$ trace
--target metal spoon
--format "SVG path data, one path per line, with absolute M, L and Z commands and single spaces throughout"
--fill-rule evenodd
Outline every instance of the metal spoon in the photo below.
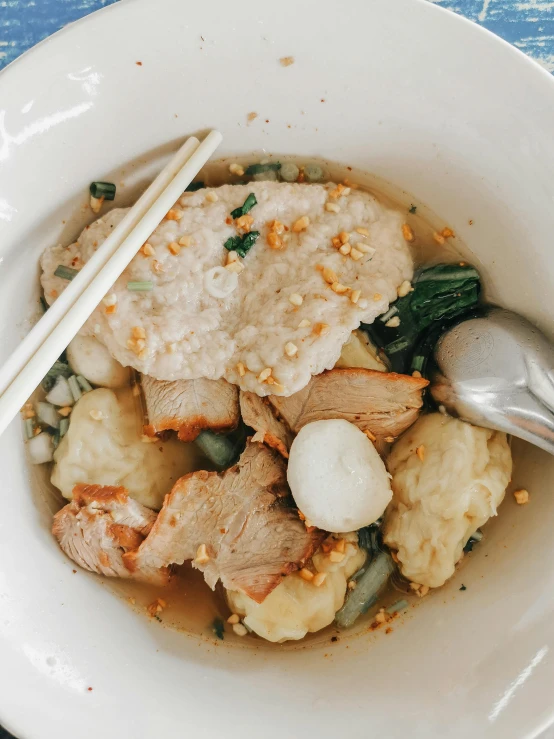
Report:
M 526 440 L 554 455 L 554 347 L 538 329 L 518 314 L 499 308 L 488 308 L 482 316 L 468 319 L 446 331 L 437 343 L 434 354 L 436 369 L 431 375 L 431 393 L 436 402 L 443 406 L 449 414 L 479 426 L 503 431 Z

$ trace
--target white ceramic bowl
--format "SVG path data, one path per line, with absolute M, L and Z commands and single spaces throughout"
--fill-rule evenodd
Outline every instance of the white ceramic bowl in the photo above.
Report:
M 260 151 L 321 156 L 368 170 L 417 196 L 456 230 L 480 259 L 493 297 L 550 329 L 554 276 L 554 80 L 522 54 L 470 23 L 420 0 L 351 0 L 347 3 L 282 0 L 276 5 L 252 0 L 191 4 L 176 0 L 136 0 L 117 4 L 61 32 L 12 65 L 0 77 L 0 352 L 3 360 L 20 339 L 36 291 L 39 253 L 48 243 L 71 239 L 88 216 L 81 211 L 88 183 L 102 175 L 125 179 L 127 197 L 159 167 L 185 134 L 213 126 L 223 131 L 225 153 Z M 520 509 L 508 498 L 482 544 L 449 585 L 426 600 L 389 635 L 369 634 L 309 648 L 236 648 L 185 637 L 137 615 L 84 571 L 75 574 L 49 534 L 50 510 L 46 501 L 32 489 L 17 421 L 0 439 L 2 490 L 0 520 L 0 721 L 24 738 L 198 737 L 300 737 L 312 732 L 321 737 L 535 737 L 552 721 L 554 696 L 554 498 L 550 490 L 554 463 L 549 456 L 519 444 L 516 482 L 531 489 L 531 504 Z M 277 59 L 293 54 L 296 63 L 284 69 Z M 249 111 L 260 116 L 247 126 Z

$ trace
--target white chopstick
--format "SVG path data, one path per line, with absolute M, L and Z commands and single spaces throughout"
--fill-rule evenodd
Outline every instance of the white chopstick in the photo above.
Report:
M 181 147 L 162 171 L 143 194 L 80 272 L 74 278 L 37 324 L 36 324 L 0 370 L 0 395 L 11 384 L 64 316 L 120 245 L 144 215 L 153 205 L 201 143 L 194 137 L 190 137 Z
M 0 371 L 0 435 L 15 416 L 52 365 L 79 330 L 140 248 L 221 142 L 222 136 L 218 131 L 212 131 L 201 144 L 195 137 L 188 139 L 112 233 L 31 331 Z

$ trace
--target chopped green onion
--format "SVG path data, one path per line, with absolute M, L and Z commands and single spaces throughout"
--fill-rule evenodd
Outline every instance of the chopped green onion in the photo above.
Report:
M 67 432 L 69 428 L 69 422 L 70 424 L 69 418 L 62 418 L 59 425 L 59 433 L 60 437 L 63 437 Z
M 308 181 L 312 183 L 321 181 L 324 177 L 324 172 L 321 166 L 314 164 L 309 164 L 304 167 L 304 173 L 305 177 Z
M 74 401 L 67 379 L 63 375 L 59 375 L 56 380 L 54 385 L 50 391 L 46 394 L 46 401 L 57 407 L 72 406 Z
M 254 193 L 250 193 L 247 197 L 243 205 L 233 210 L 230 215 L 234 220 L 242 216 L 247 214 L 256 204 L 257 206 L 257 201 Z
M 412 204 L 408 212 L 411 214 L 416 214 L 417 208 L 418 207 Z
M 240 246 L 236 250 L 239 256 L 244 258 L 246 254 L 251 248 L 255 243 L 260 235 L 259 231 L 251 231 L 243 236 Z
M 267 163 L 263 164 L 259 163 L 250 165 L 246 168 L 245 173 L 246 175 L 250 176 L 258 174 L 269 171 L 277 171 L 281 169 L 281 163 L 277 162 L 273 163 Z
M 33 438 L 34 434 L 35 425 L 34 420 L 33 418 L 27 418 L 24 423 L 25 435 L 27 439 L 29 439 Z
M 386 350 L 387 354 L 394 355 L 411 348 L 413 345 L 413 341 L 411 337 L 407 336 L 401 336 L 400 338 L 392 342 L 386 346 Z M 415 367 L 412 369 L 416 369 Z
M 68 383 L 75 402 L 77 402 L 81 398 L 82 394 L 81 388 L 80 388 L 75 375 L 68 378 Z
M 341 628 L 346 628 L 352 625 L 358 617 L 367 611 L 377 600 L 395 568 L 390 552 L 381 551 L 372 559 L 370 563 L 362 568 L 363 574 L 358 578 L 355 590 L 350 591 L 343 606 L 336 614 L 336 623 Z
M 292 162 L 287 162 L 282 165 L 279 174 L 283 181 L 290 182 L 296 182 L 300 171 L 298 166 Z
M 256 241 L 261 234 L 257 231 L 253 231 L 242 236 L 234 236 L 229 238 L 224 244 L 225 248 L 230 251 L 236 251 L 240 257 L 244 258 Z
M 386 612 L 389 614 L 397 613 L 408 608 L 408 603 L 405 599 L 401 599 L 387 608 L 386 607 Z
M 41 383 L 44 390 L 48 393 L 54 386 L 59 375 L 67 378 L 72 375 L 72 371 L 68 364 L 57 359 L 54 364 L 46 374 Z
M 232 251 L 236 251 L 241 246 L 242 240 L 240 236 L 233 236 L 226 240 L 224 246 L 227 250 Z
M 74 278 L 79 272 L 79 270 L 69 267 L 63 265 L 59 265 L 54 272 L 54 276 L 70 281 L 74 279 Z
M 42 401 L 37 403 L 36 409 L 38 420 L 43 424 L 54 429 L 59 427 L 60 416 L 54 406 L 46 402 Z
M 82 375 L 78 375 L 77 374 L 76 379 L 80 387 L 84 393 L 92 391 L 92 387 L 86 379 Z
M 58 446 L 60 442 L 61 437 L 58 429 L 53 435 L 52 433 L 52 439 L 53 447 L 55 450 Z
M 127 284 L 127 289 L 131 291 L 141 292 L 152 291 L 153 289 L 153 281 L 129 281 Z
M 215 635 L 218 639 L 223 640 L 224 638 L 224 633 L 225 629 L 224 624 L 221 618 L 215 618 L 212 624 L 212 630 Z
M 202 189 L 205 187 L 205 183 L 200 181 L 196 182 L 193 182 L 188 185 L 185 190 L 185 192 L 194 192 L 198 190 Z
M 382 323 L 386 324 L 392 317 L 398 314 L 398 309 L 396 305 L 392 305 L 386 313 L 379 317 L 379 319 Z
M 28 441 L 27 447 L 32 465 L 33 464 L 42 464 L 52 461 L 54 449 L 52 436 L 44 431 Z
M 102 198 L 105 200 L 112 201 L 115 199 L 116 189 L 116 185 L 112 183 L 107 182 L 95 181 L 90 184 L 90 192 L 91 196 L 98 199 Z

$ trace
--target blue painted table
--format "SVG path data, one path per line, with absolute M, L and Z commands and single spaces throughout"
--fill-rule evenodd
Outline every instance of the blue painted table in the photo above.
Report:
M 554 2 L 550 0 L 430 0 L 484 26 L 535 58 L 550 71 L 554 71 Z M 0 0 L 0 69 L 35 44 L 69 23 L 95 10 L 111 4 L 117 0 Z
M 516 46 L 533 57 L 550 71 L 554 71 L 554 0 L 430 0 L 482 25 Z M 69 23 L 118 0 L 0 0 L 0 70 L 29 48 Z M 7 739 L 11 736 L 0 727 L 0 739 Z
M 478 23 L 514 45 L 544 66 L 549 72 L 554 72 L 554 3 L 550 0 L 430 0 Z

